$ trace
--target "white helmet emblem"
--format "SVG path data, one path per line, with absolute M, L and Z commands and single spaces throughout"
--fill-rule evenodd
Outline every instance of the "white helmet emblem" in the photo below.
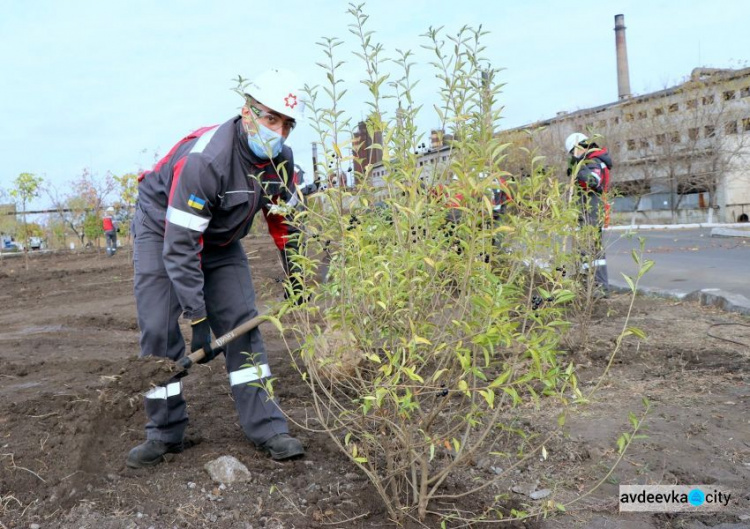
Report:
M 291 93 L 288 94 L 290 95 L 288 95 L 284 98 L 285 106 L 291 109 L 295 109 L 293 108 L 298 104 L 297 100 L 297 96 Z

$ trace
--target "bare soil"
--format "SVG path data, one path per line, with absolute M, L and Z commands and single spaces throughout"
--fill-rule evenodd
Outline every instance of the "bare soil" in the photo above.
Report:
M 26 270 L 23 257 L 1 258 L 0 267 L 0 528 L 288 528 L 307 529 L 327 527 L 362 528 L 393 527 L 367 478 L 334 449 L 326 435 L 294 426 L 293 433 L 307 446 L 306 458 L 278 464 L 246 441 L 238 425 L 222 362 L 194 367 L 183 381 L 191 419 L 188 432 L 189 449 L 155 468 L 135 471 L 124 466 L 129 449 L 143 440 L 144 414 L 140 395 L 145 381 L 158 377 L 172 366 L 137 361 L 138 336 L 132 287 L 132 266 L 126 248 L 110 259 L 102 252 L 32 254 Z M 488 496 L 507 493 L 507 506 L 532 507 L 545 500 L 532 500 L 523 490 L 553 489 L 556 501 L 571 502 L 565 514 L 518 523 L 514 527 L 555 528 L 750 528 L 750 353 L 749 319 L 692 304 L 638 297 L 631 322 L 649 335 L 642 343 L 628 337 L 597 397 L 570 417 L 564 430 L 545 446 L 548 457 L 536 459 L 504 475 Z M 708 515 L 618 514 L 618 484 L 709 484 L 731 489 L 734 501 L 726 511 Z M 629 297 L 620 294 L 598 304 L 586 337 L 569 344 L 568 354 L 577 364 L 584 393 L 604 369 L 627 310 Z M 311 424 L 308 391 L 293 368 L 281 337 L 271 325 L 262 326 L 282 408 L 299 424 Z M 246 242 L 261 303 L 281 298 L 281 270 L 270 237 L 250 237 Z M 628 412 L 640 413 L 644 395 L 654 404 L 646 422 L 646 439 L 636 441 L 619 467 L 604 480 L 617 455 L 616 440 L 628 427 Z M 221 455 L 233 455 L 251 469 L 252 481 L 224 487 L 212 482 L 203 465 Z M 533 433 L 551 431 L 559 409 L 544 406 L 517 410 L 519 423 Z M 459 491 L 479 479 L 490 479 L 498 469 L 479 460 L 456 475 L 447 486 Z M 473 497 L 457 508 L 474 509 L 484 498 Z M 581 495 L 602 478 L 604 483 L 588 496 Z M 440 527 L 436 520 L 426 520 L 425 527 Z

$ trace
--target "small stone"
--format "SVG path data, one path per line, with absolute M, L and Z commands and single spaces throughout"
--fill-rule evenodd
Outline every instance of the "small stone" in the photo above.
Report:
M 548 489 L 543 489 L 541 490 L 535 491 L 533 492 L 529 495 L 531 499 L 536 500 L 542 499 L 550 495 L 552 490 Z
M 240 462 L 235 458 L 231 456 L 222 456 L 215 460 L 208 462 L 204 467 L 211 477 L 214 482 L 221 483 L 227 483 L 244 482 L 249 481 L 251 476 L 249 470 Z
M 29 529 L 41 529 L 41 526 L 39 524 L 33 523 L 29 526 Z
M 193 482 L 188 482 L 187 486 L 189 490 L 190 489 L 195 489 L 197 485 Z

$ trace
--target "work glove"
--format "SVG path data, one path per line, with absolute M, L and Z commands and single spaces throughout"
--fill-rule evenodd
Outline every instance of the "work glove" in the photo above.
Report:
M 595 191 L 600 191 L 601 181 L 601 177 L 596 172 L 592 171 L 580 171 L 577 176 L 577 180 L 579 184 L 582 187 Z
M 206 316 L 204 318 L 191 322 L 192 333 L 191 346 L 191 353 L 202 349 L 206 352 L 204 358 L 198 361 L 197 363 L 201 364 L 209 362 L 215 358 L 222 350 L 222 348 L 212 349 L 210 344 L 212 340 L 210 326 Z

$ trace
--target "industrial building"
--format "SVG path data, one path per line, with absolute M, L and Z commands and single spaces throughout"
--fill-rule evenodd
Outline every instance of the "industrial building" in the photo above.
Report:
M 615 15 L 615 23 L 618 87 L 618 99 L 610 104 L 569 112 L 560 112 L 554 117 L 495 133 L 502 141 L 513 144 L 505 169 L 516 175 L 528 174 L 529 157 L 521 147 L 545 157 L 547 166 L 557 170 L 563 178 L 568 156 L 563 147 L 565 138 L 572 132 L 583 132 L 609 148 L 615 163 L 612 173 L 612 219 L 614 223 L 711 222 L 747 222 L 750 214 L 750 69 L 723 69 L 695 68 L 685 82 L 645 95 L 631 95 L 624 20 L 623 15 Z M 386 172 L 380 158 L 367 148 L 374 143 L 361 123 L 354 136 L 355 159 L 360 161 L 355 169 L 360 175 L 369 164 L 373 186 L 378 186 Z M 432 131 L 430 144 L 421 150 L 418 164 L 427 171 L 450 161 L 450 140 L 437 131 Z
M 559 112 L 555 117 L 497 133 L 500 138 L 519 147 L 526 147 L 545 157 L 551 167 L 565 168 L 567 156 L 563 147 L 565 138 L 572 132 L 583 132 L 609 148 L 615 163 L 612 176 L 613 221 L 638 224 L 661 222 L 747 222 L 750 214 L 750 69 L 721 69 L 695 68 L 685 82 L 656 92 L 635 96 L 630 93 L 624 19 L 622 15 L 616 15 L 615 22 L 618 86 L 618 101 L 606 105 L 570 112 Z M 511 159 L 509 170 L 518 174 L 527 170 L 524 158 Z

